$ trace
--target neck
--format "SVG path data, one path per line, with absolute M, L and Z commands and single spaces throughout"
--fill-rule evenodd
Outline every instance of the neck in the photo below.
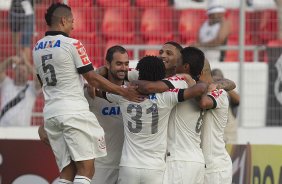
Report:
M 170 69 L 172 70 L 166 70 L 166 78 L 171 77 L 175 75 L 176 75 L 175 69 Z

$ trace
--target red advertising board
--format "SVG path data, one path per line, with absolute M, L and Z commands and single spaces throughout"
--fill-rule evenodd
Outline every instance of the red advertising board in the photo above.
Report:
M 37 140 L 0 140 L 0 184 L 50 184 L 54 182 L 59 175 L 59 172 L 52 151 L 50 147 Z

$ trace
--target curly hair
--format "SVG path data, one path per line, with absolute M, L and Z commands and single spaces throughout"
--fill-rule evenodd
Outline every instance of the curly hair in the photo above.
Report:
M 136 69 L 137 70 L 139 71 L 139 80 L 144 80 L 153 81 L 162 80 L 164 77 L 165 79 L 165 70 L 166 72 L 165 66 L 162 60 L 162 59 L 159 58 L 155 56 L 144 56 L 138 63 Z

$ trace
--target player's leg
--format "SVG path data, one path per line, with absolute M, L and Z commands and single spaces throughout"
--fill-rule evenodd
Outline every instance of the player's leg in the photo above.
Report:
M 52 118 L 45 120 L 44 128 L 48 136 L 49 142 L 50 144 L 56 159 L 56 162 L 58 166 L 60 173 L 60 178 L 59 182 L 63 183 L 67 183 L 72 182 L 76 173 L 76 169 L 73 162 L 71 161 L 69 152 L 68 151 L 68 147 L 64 139 L 63 130 L 61 125 L 57 118 Z
M 184 183 L 203 184 L 204 183 L 205 167 L 204 163 L 192 162 L 184 162 L 178 161 L 179 165 L 181 165 L 181 169 L 182 181 Z
M 90 184 L 92 178 L 94 174 L 94 159 L 99 157 L 106 156 L 106 146 L 104 140 L 104 132 L 93 113 L 88 112 L 83 114 L 71 115 L 65 115 L 63 120 L 64 124 L 64 138 L 67 143 L 72 160 L 74 160 L 77 169 L 77 173 L 74 179 L 74 183 Z
M 91 184 L 117 184 L 119 172 L 119 169 L 111 168 L 97 168 L 96 166 L 95 171 L 95 173 L 93 178 L 91 182 Z
M 131 167 L 127 167 L 121 166 L 119 171 L 118 184 L 141 184 L 141 178 L 140 171 L 141 169 Z
M 165 171 L 164 170 L 148 169 L 140 169 L 141 175 L 141 183 L 139 184 L 163 184 L 164 176 Z

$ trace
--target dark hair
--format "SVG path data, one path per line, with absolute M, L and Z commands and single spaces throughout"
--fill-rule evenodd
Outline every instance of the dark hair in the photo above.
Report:
M 162 59 L 159 58 L 155 56 L 144 56 L 138 63 L 136 69 L 137 70 L 139 71 L 139 80 L 144 80 L 153 81 L 162 80 L 164 77 L 165 79 L 165 70 L 166 72 L 165 66 L 162 60 Z
M 168 41 L 170 42 L 167 42 L 163 45 L 168 44 L 173 45 L 175 47 L 180 51 L 184 48 L 178 43 L 173 41 Z
M 183 62 L 182 64 L 189 64 L 190 68 L 190 73 L 192 78 L 197 81 L 199 80 L 199 77 L 204 66 L 205 56 L 203 52 L 199 49 L 195 47 L 193 47 L 189 46 L 191 47 L 186 47 L 181 51 Z
M 68 5 L 61 3 L 55 3 L 51 4 L 49 8 L 47 10 L 45 14 L 45 20 L 48 26 L 50 26 L 56 22 L 54 15 L 54 12 L 59 8 L 63 8 L 68 10 L 71 11 L 71 9 Z
M 119 45 L 116 45 L 111 47 L 107 50 L 106 57 L 106 61 L 110 62 L 110 63 L 112 62 L 114 53 L 119 52 L 122 54 L 127 53 L 127 50 L 123 47 Z

